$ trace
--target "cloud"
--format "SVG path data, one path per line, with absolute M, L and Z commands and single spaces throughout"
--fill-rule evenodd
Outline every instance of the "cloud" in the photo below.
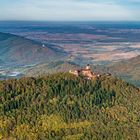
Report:
M 0 19 L 3 20 L 11 19 L 16 20 L 135 20 L 139 17 L 140 13 L 140 10 L 136 9 L 132 10 L 130 4 L 128 7 L 127 5 L 122 3 L 122 1 L 125 2 L 126 0 L 119 1 L 119 0 L 116 2 L 116 0 L 17 0 L 13 0 L 13 2 L 10 2 L 10 0 L 6 0 L 2 4 L 0 0 Z M 136 2 L 139 0 L 127 0 L 130 2 Z

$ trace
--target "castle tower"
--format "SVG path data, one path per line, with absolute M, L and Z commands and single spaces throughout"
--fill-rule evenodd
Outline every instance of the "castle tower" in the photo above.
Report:
M 86 66 L 86 70 L 90 70 L 91 68 L 89 64 Z

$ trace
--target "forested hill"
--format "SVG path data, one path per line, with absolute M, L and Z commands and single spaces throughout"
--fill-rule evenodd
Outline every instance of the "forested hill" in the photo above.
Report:
M 121 80 L 111 76 L 102 76 L 98 79 L 92 80 L 86 80 L 82 78 L 71 75 L 67 73 L 58 73 L 50 76 L 34 78 L 26 78 L 11 80 L 4 81 L 0 81 L 0 139 L 8 139 L 31 140 L 45 140 L 43 139 L 52 140 L 85 140 L 96 139 L 101 140 L 106 139 L 111 140 L 115 140 L 140 139 L 140 89 L 137 88 Z

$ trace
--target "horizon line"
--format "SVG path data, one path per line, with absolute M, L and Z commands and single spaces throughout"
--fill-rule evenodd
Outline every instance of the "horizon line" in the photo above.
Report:
M 0 22 L 140 22 L 140 20 L 0 20 Z

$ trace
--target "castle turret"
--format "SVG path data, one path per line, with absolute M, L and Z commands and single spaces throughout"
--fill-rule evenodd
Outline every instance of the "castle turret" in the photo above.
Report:
M 77 76 L 78 76 L 82 75 L 84 78 L 89 79 L 89 80 L 97 77 L 95 73 L 94 75 L 94 71 L 93 73 L 89 64 L 83 69 L 82 69 L 71 71 L 70 69 L 69 73 L 73 74 Z
M 86 70 L 90 70 L 91 68 L 89 64 L 86 66 Z

